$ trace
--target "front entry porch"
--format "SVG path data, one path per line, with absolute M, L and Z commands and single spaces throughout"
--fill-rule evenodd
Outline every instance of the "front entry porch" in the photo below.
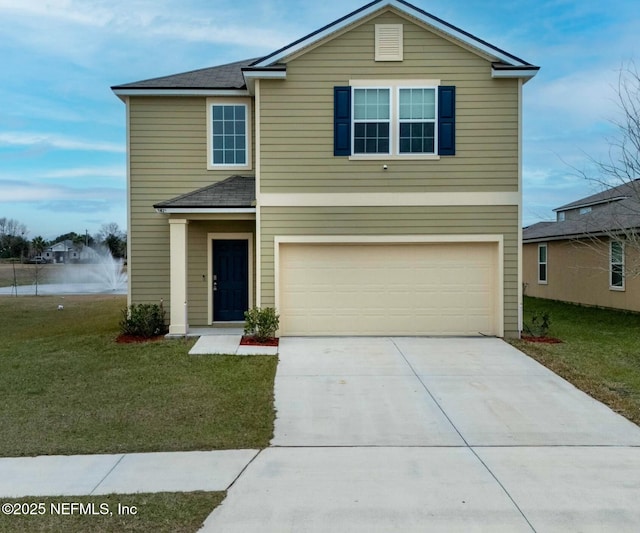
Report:
M 170 218 L 170 239 L 171 261 L 170 276 L 171 294 L 169 335 L 183 335 L 191 334 L 190 324 L 199 329 L 219 325 L 221 328 L 213 327 L 209 334 L 219 334 L 216 330 L 232 329 L 242 331 L 245 311 L 254 305 L 255 269 L 255 222 L 244 220 L 211 220 Z M 230 231 L 234 229 L 245 231 Z
M 256 222 L 255 177 L 235 175 L 219 182 L 154 205 L 157 212 L 168 215 L 170 248 L 170 335 L 188 335 L 191 325 L 198 328 L 210 326 L 222 322 L 243 322 L 245 310 L 255 305 L 255 248 Z

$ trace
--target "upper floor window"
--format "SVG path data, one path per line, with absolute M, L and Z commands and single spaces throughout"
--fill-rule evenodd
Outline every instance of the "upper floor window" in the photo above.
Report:
M 546 243 L 542 243 L 538 245 L 538 283 L 543 284 L 547 284 L 547 272 L 548 260 L 547 255 L 548 249 Z
M 610 243 L 610 289 L 624 290 L 624 261 L 625 257 L 624 242 L 612 240 Z
M 353 142 L 353 153 L 359 154 L 374 153 L 390 153 L 390 128 L 391 112 L 390 89 L 364 88 L 354 90 L 353 97 L 353 131 L 354 135 Z
M 379 159 L 397 158 L 436 159 L 442 155 L 455 155 L 455 86 L 439 86 L 439 80 L 380 82 L 381 86 L 362 80 L 354 80 L 351 86 L 334 87 L 334 155 Z
M 251 168 L 250 140 L 250 104 L 246 102 L 227 101 L 220 99 L 209 99 L 208 104 L 208 120 L 209 124 L 208 145 L 208 169 L 235 169 L 239 170 Z
M 390 88 L 353 88 L 353 154 L 436 154 L 436 87 L 429 88 L 399 88 L 396 92 Z
M 590 213 L 592 210 L 592 208 L 590 207 L 583 207 L 579 209 L 579 214 L 582 215 Z
M 560 222 L 565 221 L 566 217 L 565 219 L 566 216 L 564 211 L 561 211 L 557 213 L 557 221 Z

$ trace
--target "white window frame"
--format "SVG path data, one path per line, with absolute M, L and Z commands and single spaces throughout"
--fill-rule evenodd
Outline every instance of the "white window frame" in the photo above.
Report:
M 620 240 L 612 239 L 609 243 L 609 289 L 613 291 L 625 291 L 625 243 Z M 613 285 L 614 266 L 618 266 L 621 267 L 622 274 L 621 285 Z M 621 262 L 613 262 L 613 249 L 614 243 L 619 244 L 621 249 Z
M 544 285 L 548 284 L 548 243 L 539 243 L 537 251 L 537 272 L 538 284 L 542 284 Z M 544 264 L 545 280 L 541 279 L 540 272 L 540 267 Z M 540 252 L 544 247 L 545 253 L 545 260 L 544 262 L 540 260 Z
M 351 153 L 360 156 L 366 157 L 373 156 L 384 156 L 392 153 L 393 123 L 393 114 L 394 98 L 391 88 L 383 86 L 379 87 L 356 87 L 352 88 L 351 109 Z M 389 152 L 369 153 L 355 153 L 355 128 L 356 122 L 365 124 L 370 123 L 376 124 L 383 123 L 387 123 L 389 127 Z M 389 91 L 389 119 L 355 119 L 355 90 L 385 90 Z
M 251 99 L 241 98 L 213 97 L 215 98 L 207 98 L 206 103 L 207 131 L 207 170 L 252 170 L 252 108 Z M 236 106 L 241 105 L 245 107 L 245 116 L 246 120 L 245 129 L 245 144 L 246 164 L 214 164 L 213 159 L 213 112 L 212 110 L 214 105 L 231 105 Z
M 441 80 L 350 80 L 349 84 L 352 88 L 351 131 L 351 153 L 350 160 L 440 160 L 438 153 L 438 89 Z M 390 126 L 389 153 L 377 153 L 373 154 L 355 153 L 354 149 L 355 139 L 355 118 L 353 89 L 390 89 Z M 434 140 L 434 153 L 400 153 L 399 148 L 400 121 L 399 116 L 399 109 L 400 89 L 434 89 L 435 97 Z

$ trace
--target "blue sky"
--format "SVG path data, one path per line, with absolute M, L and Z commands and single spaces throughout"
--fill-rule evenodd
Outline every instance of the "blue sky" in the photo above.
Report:
M 125 106 L 109 89 L 114 85 L 201 68 L 266 54 L 362 6 L 366 0 L 347 0 L 318 2 L 275 0 L 0 0 L 0 217 L 14 218 L 27 225 L 29 238 L 41 235 L 48 239 L 69 231 L 96 233 L 102 224 L 114 222 L 126 229 Z M 539 74 L 525 86 L 524 125 L 524 224 L 554 217 L 551 209 L 596 191 L 594 185 L 577 176 L 571 166 L 588 169 L 588 157 L 606 158 L 609 138 L 615 135 L 610 122 L 616 117 L 616 88 L 620 66 L 635 58 L 640 62 L 640 12 L 636 0 L 597 1 L 593 0 L 415 0 L 415 5 L 542 68 Z

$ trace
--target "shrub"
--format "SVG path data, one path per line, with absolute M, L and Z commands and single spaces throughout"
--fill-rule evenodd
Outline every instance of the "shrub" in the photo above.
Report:
M 264 308 L 255 307 L 245 312 L 245 326 L 244 331 L 245 335 L 249 335 L 253 336 L 260 341 L 275 337 L 275 334 L 279 327 L 279 315 L 277 315 L 275 309 L 270 307 Z
M 532 314 L 531 321 L 530 325 L 524 323 L 524 328 L 526 333 L 534 337 L 547 337 L 549 330 L 551 321 L 550 319 L 550 315 L 548 311 L 543 311 L 541 312 L 535 312 Z
M 122 334 L 130 335 L 139 337 L 148 338 L 159 335 L 166 334 L 168 329 L 165 323 L 165 311 L 162 305 L 152 304 L 133 304 L 128 308 L 122 310 L 123 317 L 120 322 L 120 326 Z

